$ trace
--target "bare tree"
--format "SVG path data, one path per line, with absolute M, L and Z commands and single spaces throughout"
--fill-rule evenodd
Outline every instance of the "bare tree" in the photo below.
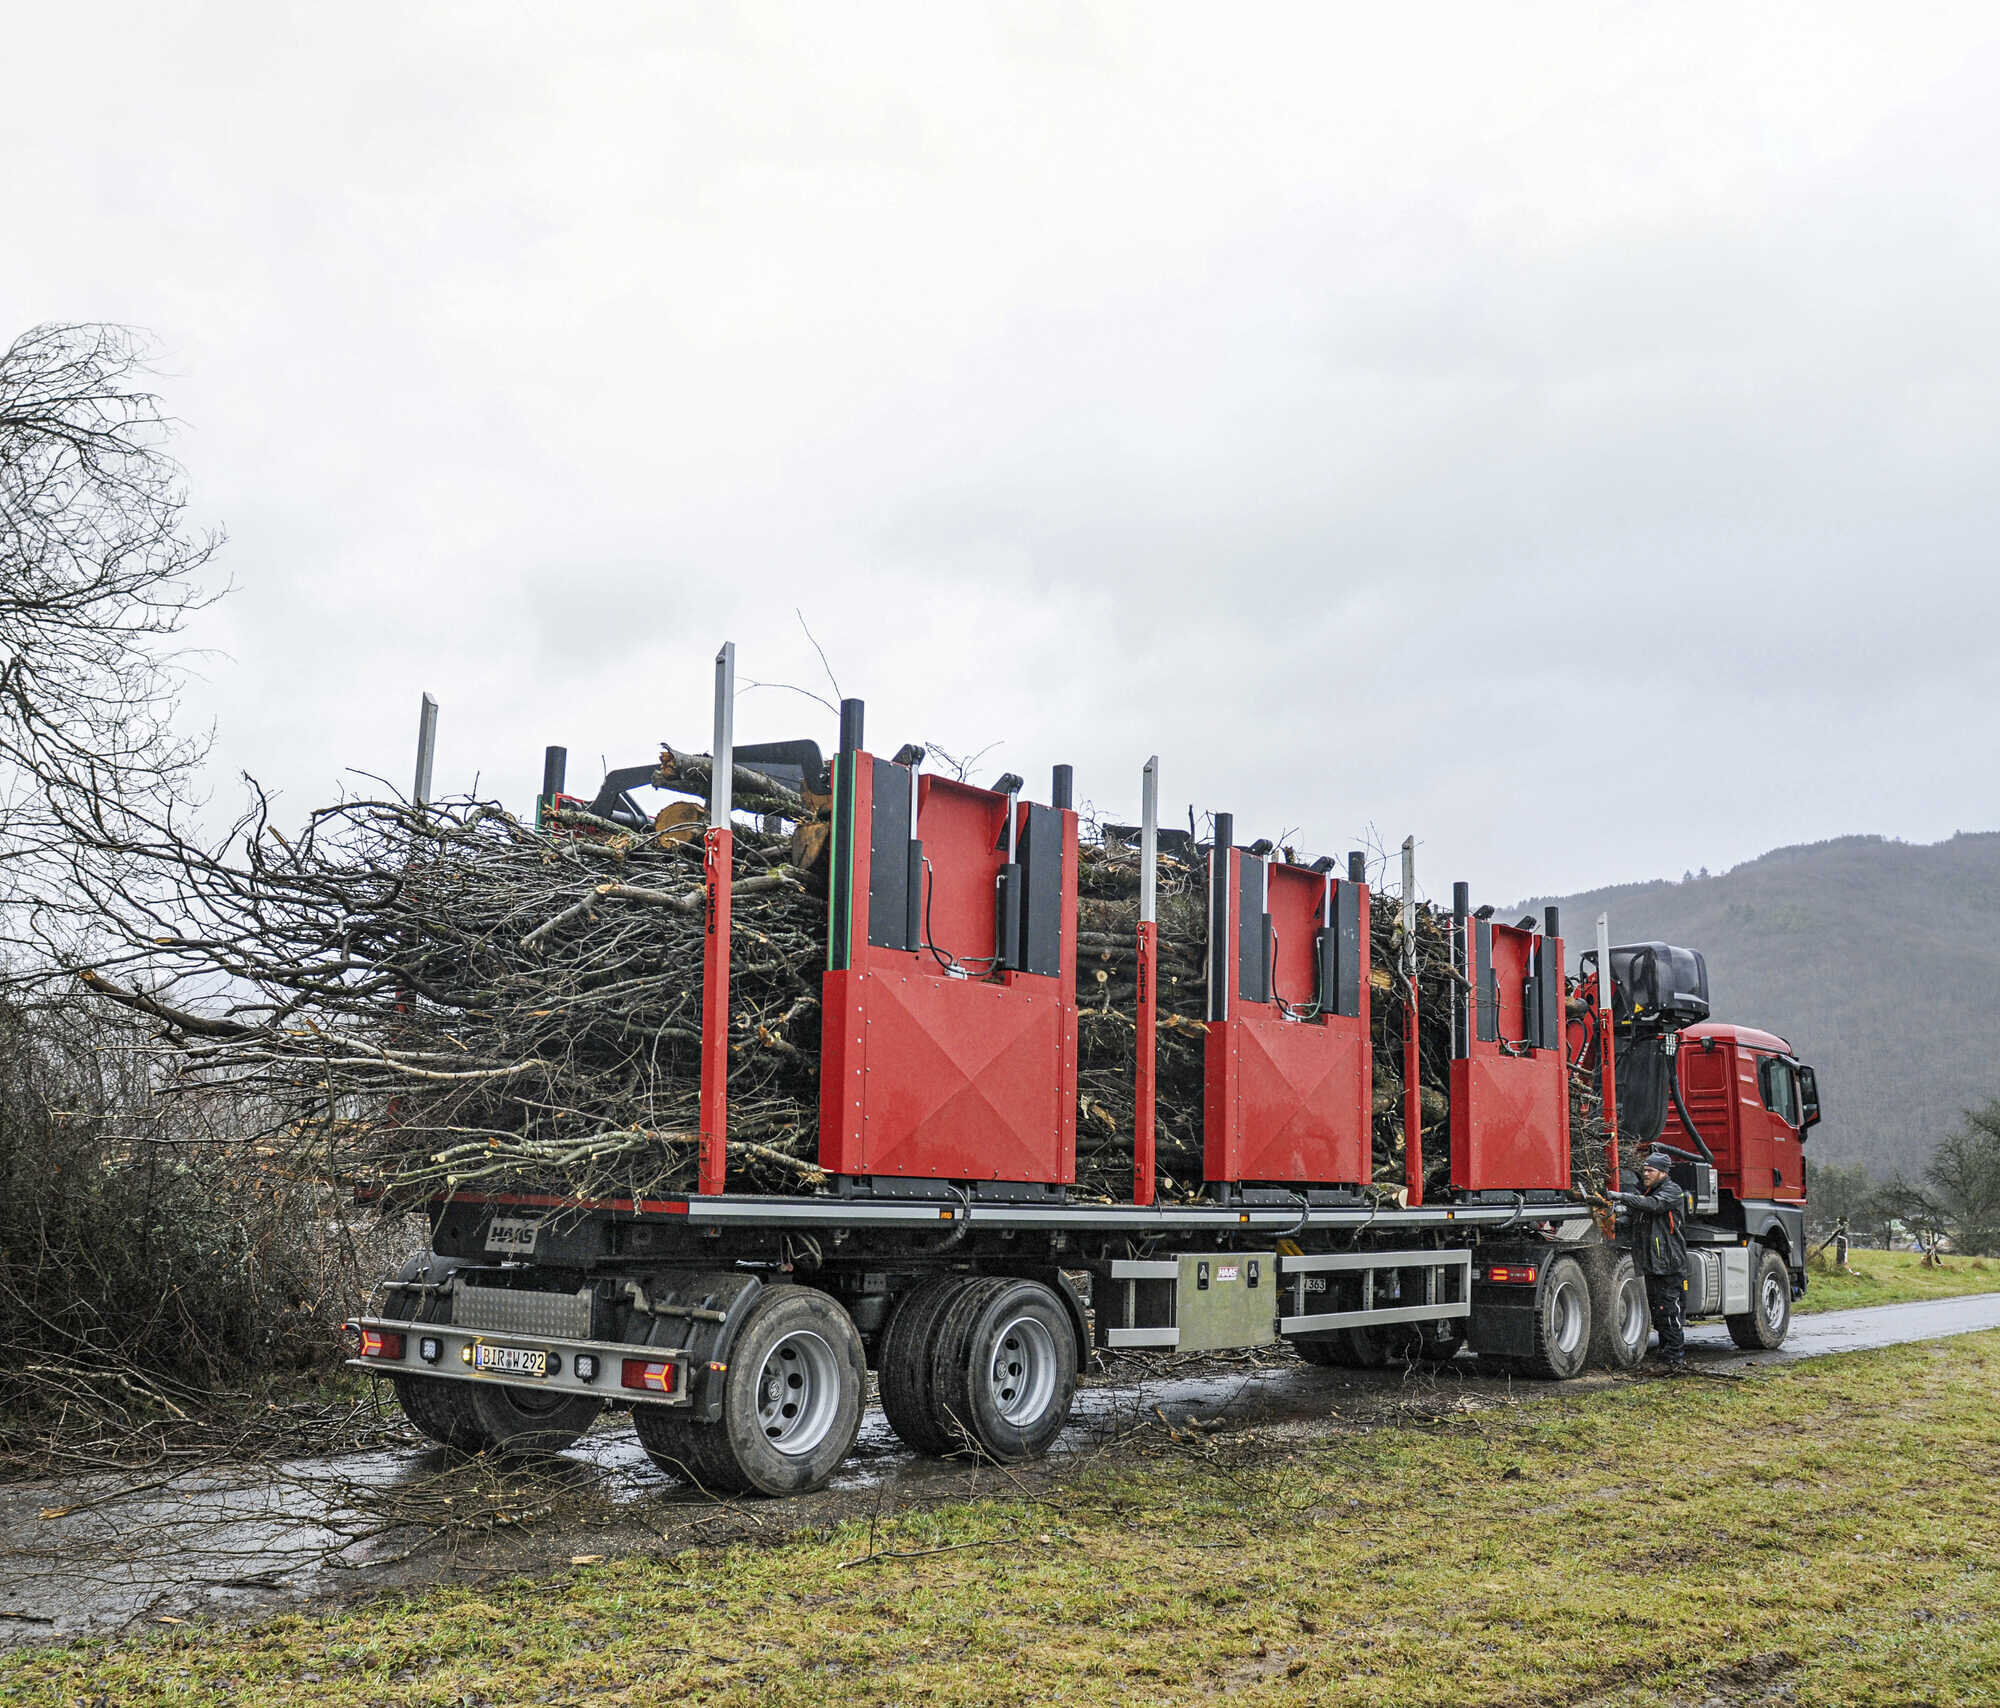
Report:
M 47 324 L 24 333 L 0 357 L 0 865 L 7 893 L 18 898 L 26 865 L 63 833 L 62 818 L 114 816 L 134 805 L 157 806 L 182 794 L 205 745 L 175 732 L 178 643 L 188 617 L 218 594 L 197 581 L 221 537 L 188 530 L 183 472 L 165 450 L 172 426 L 144 382 L 146 351 L 130 330 L 101 324 Z

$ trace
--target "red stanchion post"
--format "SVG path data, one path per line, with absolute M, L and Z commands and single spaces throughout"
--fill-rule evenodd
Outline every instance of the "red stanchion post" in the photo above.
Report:
M 1596 924 L 1600 1057 L 1600 1081 L 1603 1115 L 1607 1130 L 1605 1155 L 1607 1171 L 1606 1191 L 1616 1191 L 1620 1184 L 1619 1139 L 1616 1101 L 1613 986 L 1611 969 L 1608 915 L 1599 914 Z
M 1422 1206 L 1424 1193 L 1423 1121 L 1420 1074 L 1418 983 L 1416 973 L 1416 909 L 1413 837 L 1406 837 L 1402 851 L 1401 920 L 1403 929 L 1402 962 L 1406 994 L 1406 1019 L 1404 1048 L 1406 1197 L 1409 1205 Z
M 701 1091 L 701 1147 L 699 1190 L 703 1195 L 720 1194 L 724 1188 L 726 1157 L 731 881 L 734 836 L 731 828 L 710 828 L 705 837 L 705 883 L 707 899 L 707 934 L 705 946 Z
M 711 759 L 710 825 L 704 841 L 706 908 L 701 1064 L 699 1192 L 703 1195 L 721 1194 L 726 1180 L 727 1099 L 732 863 L 731 792 L 733 780 L 733 643 L 726 643 L 716 657 L 715 734 Z
M 1142 787 L 1140 918 L 1138 936 L 1133 1203 L 1150 1206 L 1155 1200 L 1156 1152 L 1157 904 L 1157 759 L 1154 755 L 1144 767 Z

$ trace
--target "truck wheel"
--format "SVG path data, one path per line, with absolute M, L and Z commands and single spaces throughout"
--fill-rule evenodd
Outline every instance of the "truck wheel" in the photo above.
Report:
M 1037 1458 L 1046 1452 L 1067 1421 L 1075 1389 L 1077 1354 L 1074 1330 L 1062 1302 L 1043 1284 L 1019 1279 L 1002 1279 L 961 1295 L 961 1303 L 946 1311 L 938 1340 L 932 1390 L 939 1424 L 953 1432 L 959 1449 L 1006 1465 Z
M 750 1309 L 732 1349 L 723 1382 L 723 1415 L 713 1427 L 717 1436 L 697 1451 L 699 1459 L 716 1473 L 709 1486 L 725 1491 L 783 1495 L 810 1492 L 828 1481 L 853 1447 L 866 1403 L 867 1373 L 863 1342 L 848 1312 L 831 1296 L 810 1287 L 783 1285 L 766 1288 Z
M 1592 1323 L 1590 1290 L 1581 1265 L 1574 1257 L 1563 1256 L 1546 1265 L 1536 1302 L 1533 1352 L 1520 1362 L 1523 1375 L 1558 1380 L 1571 1379 L 1582 1371 L 1590 1355 Z
M 469 1393 L 464 1384 L 431 1376 L 397 1373 L 392 1379 L 397 1399 L 408 1420 L 430 1441 L 466 1454 L 482 1452 L 486 1441 L 468 1407 Z
M 881 1406 L 892 1429 L 904 1443 L 919 1453 L 940 1457 L 950 1452 L 955 1442 L 941 1424 L 933 1398 L 933 1353 L 939 1319 L 953 1298 L 977 1278 L 954 1273 L 924 1282 L 901 1297 L 886 1325 L 877 1352 L 877 1374 Z
M 480 1450 L 505 1457 L 559 1453 L 575 1443 L 601 1413 L 602 1402 L 588 1396 L 554 1392 L 538 1393 L 509 1387 L 468 1384 L 465 1399 L 468 1413 L 480 1436 Z
M 1752 1270 L 1751 1311 L 1726 1317 L 1726 1325 L 1734 1345 L 1745 1350 L 1776 1350 L 1788 1336 L 1792 1305 L 1790 1271 L 1782 1254 L 1765 1246 Z
M 1634 1370 L 1644 1359 L 1651 1330 L 1645 1286 L 1630 1255 L 1620 1254 L 1593 1291 L 1590 1363 L 1615 1370 Z

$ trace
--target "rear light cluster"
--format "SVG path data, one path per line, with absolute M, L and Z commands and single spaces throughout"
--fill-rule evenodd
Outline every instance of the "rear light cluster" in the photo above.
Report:
M 670 1396 L 677 1392 L 679 1362 L 629 1358 L 622 1361 L 622 1387 Z
M 1502 1265 L 1496 1264 L 1489 1267 L 1485 1273 L 1484 1279 L 1490 1283 L 1532 1285 L 1537 1281 L 1539 1271 L 1536 1265 Z
M 400 1362 L 404 1355 L 405 1343 L 404 1336 L 400 1333 L 364 1327 L 359 1330 L 359 1356 L 363 1358 L 375 1358 Z

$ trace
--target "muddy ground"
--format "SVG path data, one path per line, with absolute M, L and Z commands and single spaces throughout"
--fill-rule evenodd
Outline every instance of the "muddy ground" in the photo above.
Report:
M 1071 1424 L 1046 1462 L 1009 1469 L 926 1460 L 908 1452 L 871 1407 L 853 1455 L 827 1490 L 788 1500 L 716 1501 L 668 1480 L 651 1467 L 623 1415 L 613 1415 L 569 1454 L 509 1468 L 462 1462 L 421 1444 L 360 1454 L 249 1463 L 200 1460 L 141 1473 L 108 1473 L 0 1485 L 0 1644 L 90 1634 L 143 1622 L 254 1615 L 288 1605 L 442 1582 L 558 1572 L 592 1557 L 782 1539 L 803 1530 L 968 1496 L 1042 1494 L 1059 1488 L 1091 1462 L 1220 1454 L 1251 1460 L 1356 1431 L 1483 1412 L 1636 1379 L 1598 1375 L 1555 1386 L 1483 1376 L 1474 1360 L 1371 1373 L 1314 1368 L 1281 1347 L 1222 1357 L 1122 1356 L 1084 1382 Z M 1780 1354 L 1738 1354 L 1718 1326 L 1693 1330 L 1690 1345 L 1702 1373 L 1731 1380 L 1793 1359 L 2000 1327 L 2000 1295 L 1830 1313 L 1799 1319 Z

